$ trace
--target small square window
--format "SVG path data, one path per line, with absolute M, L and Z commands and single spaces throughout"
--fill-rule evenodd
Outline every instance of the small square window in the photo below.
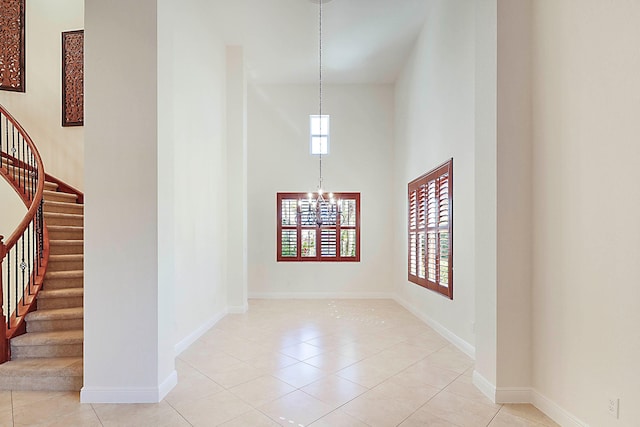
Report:
M 310 115 L 310 151 L 312 155 L 325 155 L 329 154 L 330 116 L 328 115 Z

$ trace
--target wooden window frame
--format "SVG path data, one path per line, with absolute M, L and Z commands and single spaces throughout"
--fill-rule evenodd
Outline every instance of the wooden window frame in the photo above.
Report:
M 277 232 L 276 239 L 277 243 L 276 252 L 278 262 L 360 262 L 360 193 L 354 192 L 333 193 L 335 199 L 355 200 L 355 226 L 341 224 L 339 220 L 336 225 L 324 225 L 319 227 L 316 225 L 303 225 L 300 219 L 301 215 L 298 207 L 298 201 L 308 199 L 308 193 L 286 192 L 278 192 L 276 199 L 276 204 Z M 335 230 L 335 244 L 336 256 L 323 256 L 321 244 L 322 230 Z M 355 256 L 342 256 L 341 233 L 343 230 L 355 230 Z M 297 213 L 296 216 L 296 224 L 290 225 L 283 225 L 282 212 L 282 202 L 287 199 L 291 200 L 295 200 Z M 303 230 L 315 230 L 315 256 L 302 256 L 302 234 Z M 285 230 L 295 230 L 296 234 L 296 256 L 283 256 L 283 241 L 282 237 Z
M 408 281 L 453 299 L 453 158 L 412 181 L 408 185 Z M 442 255 L 441 236 L 447 232 L 448 253 L 446 271 L 446 286 L 442 280 Z M 435 234 L 435 242 L 431 251 L 429 243 L 429 234 Z M 431 257 L 433 261 L 433 279 L 430 279 L 429 266 Z M 429 212 L 433 213 L 435 222 L 429 225 Z M 433 194 L 429 194 L 430 185 L 433 185 Z M 419 255 L 422 250 L 425 256 Z M 420 272 L 424 269 L 423 278 Z M 446 194 L 442 191 L 446 188 Z

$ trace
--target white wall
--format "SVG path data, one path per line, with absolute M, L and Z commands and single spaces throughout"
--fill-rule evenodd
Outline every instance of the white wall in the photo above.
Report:
M 396 147 L 394 155 L 394 195 L 393 204 L 396 208 L 393 227 L 394 241 L 394 288 L 401 301 L 419 315 L 436 322 L 460 340 L 458 344 L 473 353 L 474 338 L 472 324 L 475 317 L 474 268 L 474 64 L 475 10 L 472 2 L 464 1 L 439 0 L 434 1 L 417 44 L 396 85 Z M 454 236 L 454 300 L 449 299 L 407 281 L 407 183 L 453 157 L 453 161 L 454 208 L 453 212 Z
M 26 93 L 0 91 L 0 101 L 22 125 L 34 141 L 43 159 L 46 172 L 81 190 L 83 189 L 84 127 L 61 127 L 62 94 L 61 83 L 61 32 L 84 28 L 84 0 L 28 0 L 26 6 Z
M 227 68 L 226 116 L 227 134 L 227 221 L 226 225 L 227 239 L 227 266 L 228 302 L 229 310 L 233 312 L 246 312 L 248 305 L 247 299 L 248 283 L 247 184 L 247 84 L 244 59 L 244 52 L 242 46 L 227 46 L 226 52 Z
M 214 33 L 206 17 L 206 0 L 190 0 L 178 3 L 167 1 L 161 2 L 158 16 L 159 26 L 159 153 L 158 188 L 160 221 L 158 226 L 160 283 L 171 282 L 174 288 L 175 320 L 175 341 L 180 352 L 218 318 L 223 315 L 227 305 L 226 268 L 226 230 L 227 216 L 225 202 L 227 195 L 226 167 L 225 76 L 225 47 Z
M 636 426 L 640 417 L 640 332 L 640 245 L 640 193 L 637 186 L 640 181 L 640 121 L 637 116 L 640 109 L 640 59 L 637 42 L 640 38 L 640 3 L 636 1 L 564 0 L 537 0 L 533 2 L 533 142 L 533 225 L 533 384 L 539 392 L 591 426 Z M 616 420 L 606 413 L 608 397 L 620 397 L 620 420 Z
M 86 166 L 84 300 L 84 385 L 81 394 L 82 402 L 152 402 L 161 400 L 177 381 L 173 365 L 173 344 L 162 337 L 173 336 L 173 330 L 168 329 L 165 289 L 159 286 L 158 250 L 158 72 L 157 0 L 143 0 L 133 3 L 123 0 L 86 0 L 85 7 L 86 36 L 85 41 L 86 142 L 85 161 Z
M 316 191 L 318 184 L 318 158 L 309 154 L 309 115 L 318 112 L 318 85 L 263 85 L 249 87 L 248 108 L 248 212 L 249 290 L 250 296 L 381 296 L 391 293 L 392 234 L 391 229 L 392 206 L 389 200 L 393 188 L 390 161 L 392 157 L 394 116 L 392 85 L 324 85 L 323 112 L 331 115 L 331 154 L 323 159 L 324 188 L 329 192 L 361 192 L 361 263 L 296 263 L 276 262 L 276 193 L 287 191 Z

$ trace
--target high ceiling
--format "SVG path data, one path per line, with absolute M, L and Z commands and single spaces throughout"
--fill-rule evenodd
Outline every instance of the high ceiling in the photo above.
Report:
M 426 0 L 332 0 L 323 4 L 323 80 L 328 83 L 394 83 L 423 25 L 430 1 Z M 318 0 L 210 0 L 212 22 L 227 45 L 243 45 L 249 80 L 261 83 L 309 83 L 318 81 L 319 39 L 319 11 Z

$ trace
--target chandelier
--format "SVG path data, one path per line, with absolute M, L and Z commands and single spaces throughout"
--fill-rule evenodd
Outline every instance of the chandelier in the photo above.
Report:
M 323 1 L 326 2 L 331 0 L 317 0 L 319 7 L 319 112 L 315 123 L 313 115 L 311 119 L 311 153 L 319 155 L 319 184 L 316 192 L 308 192 L 308 199 L 298 201 L 298 207 L 301 217 L 302 223 L 306 225 L 310 225 L 314 224 L 319 227 L 326 225 L 335 225 L 339 214 L 339 207 L 340 203 L 335 200 L 332 193 L 325 194 L 323 190 L 322 159 L 323 153 L 328 153 L 328 134 L 329 116 L 323 116 L 322 102 L 323 100 L 323 92 L 322 79 L 323 75 L 322 62 L 322 11 Z M 313 150 L 315 146 L 318 150 Z

